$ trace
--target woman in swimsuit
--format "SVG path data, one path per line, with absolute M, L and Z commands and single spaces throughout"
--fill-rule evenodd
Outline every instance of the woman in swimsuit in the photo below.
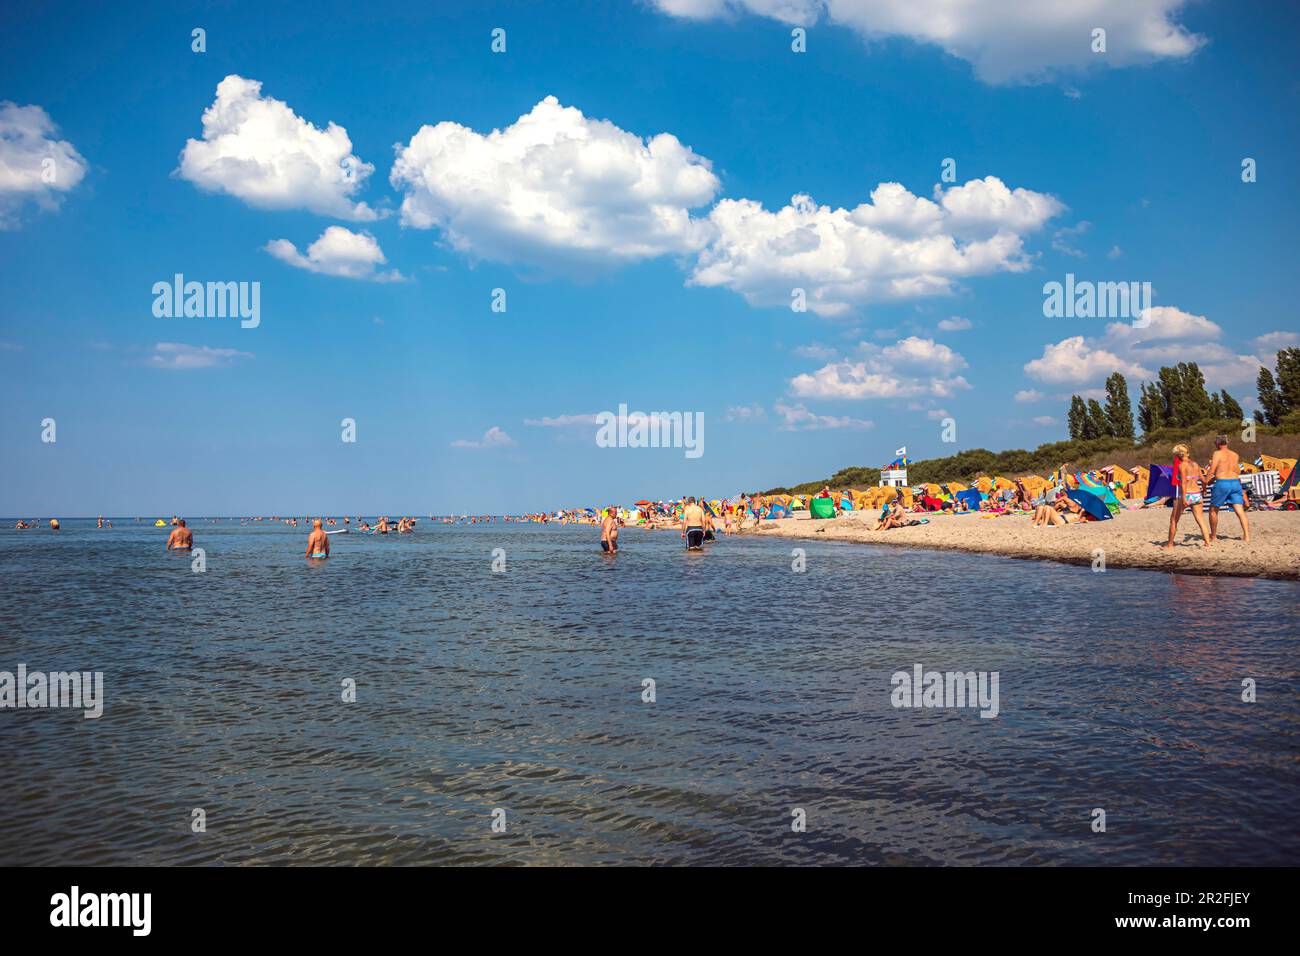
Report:
M 1178 522 L 1184 511 L 1190 508 L 1194 518 L 1203 535 L 1202 547 L 1208 547 L 1210 539 L 1209 529 L 1203 513 L 1203 494 L 1201 470 L 1197 464 L 1191 460 L 1188 447 L 1184 444 L 1179 444 L 1174 447 L 1174 482 L 1177 492 L 1173 505 L 1170 521 L 1168 541 L 1162 547 L 1167 550 L 1173 548 Z

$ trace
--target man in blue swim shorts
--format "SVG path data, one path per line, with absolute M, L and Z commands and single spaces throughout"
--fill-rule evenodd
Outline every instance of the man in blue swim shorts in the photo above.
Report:
M 1221 508 L 1230 507 L 1238 518 L 1242 529 L 1242 542 L 1249 542 L 1249 527 L 1244 508 L 1244 500 L 1240 474 L 1239 456 L 1228 447 L 1226 436 L 1218 436 L 1215 441 L 1216 449 L 1206 469 L 1212 483 L 1209 521 L 1211 542 L 1217 538 L 1218 513 Z

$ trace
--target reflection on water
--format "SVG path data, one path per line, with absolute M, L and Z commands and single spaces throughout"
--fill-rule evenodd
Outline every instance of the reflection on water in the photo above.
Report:
M 189 557 L 163 553 L 166 530 L 119 522 L 113 532 L 70 521 L 61 533 L 0 531 L 2 670 L 103 670 L 107 703 L 99 721 L 68 711 L 0 710 L 0 741 L 8 784 L 0 814 L 0 863 L 768 863 L 1295 864 L 1300 846 L 1297 758 L 1299 586 L 1294 583 L 1109 571 L 954 554 L 805 541 L 807 574 L 791 573 L 791 542 L 729 538 L 704 555 L 683 555 L 677 535 L 625 531 L 617 558 L 599 555 L 593 529 L 427 526 L 407 537 L 335 536 L 333 558 L 314 567 L 301 558 L 306 532 L 256 525 L 192 523 L 209 570 L 192 574 Z M 1000 717 L 982 721 L 974 710 L 893 709 L 889 675 L 919 662 L 928 669 L 1000 672 Z M 1258 680 L 1258 702 L 1241 702 L 1244 677 Z M 807 811 L 807 833 L 791 833 L 792 808 Z M 1091 833 L 1091 810 L 1106 809 L 1107 833 Z M 494 547 L 507 550 L 506 573 L 490 572 Z M 206 811 L 207 833 L 190 832 L 193 809 Z M 491 832 L 493 808 L 506 810 L 506 833 Z M 356 703 L 340 700 L 347 678 L 357 681 Z M 655 680 L 655 703 L 642 702 L 644 678 Z

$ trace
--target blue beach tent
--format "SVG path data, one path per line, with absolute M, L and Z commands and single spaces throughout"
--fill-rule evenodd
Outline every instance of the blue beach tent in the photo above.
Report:
M 1097 520 L 1108 520 L 1112 518 L 1111 512 L 1104 500 L 1091 492 L 1080 489 L 1066 491 L 1068 497 L 1077 503 L 1086 512 Z
M 1164 466 L 1153 464 L 1149 465 L 1149 477 L 1147 493 L 1147 498 L 1159 498 L 1174 497 L 1176 493 L 1176 488 L 1173 483 L 1173 470 L 1171 466 Z

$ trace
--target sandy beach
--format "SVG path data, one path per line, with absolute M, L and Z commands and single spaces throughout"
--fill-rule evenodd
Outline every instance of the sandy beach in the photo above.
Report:
M 1095 549 L 1103 549 L 1106 568 L 1140 568 L 1184 573 L 1253 576 L 1285 580 L 1300 580 L 1300 512 L 1250 512 L 1251 542 L 1243 543 L 1237 519 L 1231 514 L 1220 515 L 1221 538 L 1209 548 L 1202 548 L 1199 529 L 1190 515 L 1183 516 L 1174 548 L 1169 552 L 1158 547 L 1167 539 L 1169 512 L 1168 508 L 1125 511 L 1110 521 L 1035 528 L 1027 516 L 980 517 L 976 515 L 929 515 L 929 524 L 878 532 L 870 531 L 879 518 L 879 510 L 848 512 L 833 520 L 798 520 L 765 521 L 756 534 L 995 554 L 1000 556 L 1092 565 Z

